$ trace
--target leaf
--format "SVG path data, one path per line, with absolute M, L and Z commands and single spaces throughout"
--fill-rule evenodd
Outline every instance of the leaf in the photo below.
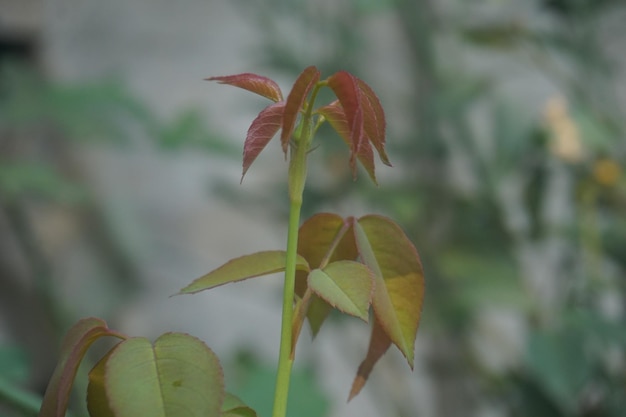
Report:
M 222 285 L 264 275 L 280 272 L 285 270 L 286 256 L 286 251 L 262 251 L 230 260 L 222 266 L 195 280 L 192 283 L 180 290 L 178 294 L 190 294 L 209 289 Z M 298 255 L 296 262 L 296 267 L 300 270 L 309 271 L 309 267 L 307 261 L 302 257 Z
M 350 129 L 343 109 L 338 100 L 336 100 L 325 106 L 318 108 L 316 112 L 323 115 L 333 128 L 352 150 L 351 144 Z M 357 155 L 357 157 L 367 172 L 374 183 L 377 184 L 375 173 L 375 164 L 373 151 L 368 141 L 364 141 Z
M 329 264 L 325 268 L 312 270 L 308 278 L 309 287 L 320 297 L 335 308 L 343 312 L 357 317 L 367 322 L 368 320 L 368 314 L 373 288 L 373 278 L 372 273 L 366 265 L 353 261 L 338 261 Z
M 359 153 L 364 140 L 364 131 L 363 112 L 361 102 L 361 91 L 359 87 L 357 78 L 351 74 L 345 71 L 339 71 L 327 79 L 328 85 L 333 91 L 339 100 L 345 113 L 350 133 L 350 142 L 351 152 L 350 163 L 354 177 L 356 177 L 356 157 Z
M 257 417 L 257 413 L 252 409 L 246 405 L 243 401 L 236 396 L 230 393 L 226 393 L 222 407 L 222 412 L 221 417 Z
M 400 228 L 388 218 L 376 215 L 369 215 L 360 218 L 354 225 L 355 237 L 361 259 L 375 274 L 375 288 L 372 302 L 375 315 L 383 330 L 406 358 L 411 368 L 413 367 L 414 345 L 422 308 L 424 292 L 424 279 L 420 258 L 415 248 Z
M 243 158 L 243 171 L 241 181 L 252 163 L 281 127 L 285 105 L 284 100 L 270 105 L 261 111 L 252 123 L 248 131 L 244 145 Z
M 251 73 L 243 73 L 239 74 L 226 76 L 218 76 L 206 78 L 207 81 L 216 81 L 222 84 L 226 84 L 231 85 L 253 92 L 269 99 L 275 102 L 283 101 L 282 93 L 278 85 L 272 80 L 266 77 Z
M 356 79 L 361 92 L 361 104 L 363 109 L 364 119 L 364 126 L 365 132 L 369 140 L 374 146 L 384 164 L 391 166 L 384 147 L 386 139 L 386 121 L 384 111 L 378 98 L 370 86 L 360 79 Z
M 348 400 L 349 401 L 359 393 L 365 384 L 374 366 L 377 362 L 389 348 L 391 344 L 391 340 L 387 335 L 376 318 L 375 317 L 373 324 L 368 351 L 365 358 L 358 368 L 357 373 L 352 385 Z
M 123 340 L 124 336 L 110 330 L 102 319 L 94 318 L 86 318 L 78 321 L 67 333 L 62 343 L 60 359 L 54 371 L 46 390 L 39 413 L 39 417 L 61 417 L 65 415 L 73 382 L 80 363 L 91 344 L 101 337 L 106 336 L 115 336 Z
M 89 381 L 87 389 L 87 406 L 90 417 L 115 417 L 115 415 L 110 407 L 105 388 L 105 379 L 106 365 L 109 358 L 113 351 L 112 348 L 104 357 L 99 360 L 89 373 Z
M 335 214 L 325 213 L 319 213 L 306 220 L 299 229 L 298 244 L 298 252 L 308 263 L 311 269 L 323 267 L 322 263 L 327 263 L 342 260 L 355 260 L 358 254 L 351 229 L 351 222 Z M 317 333 L 332 308 L 317 296 L 313 296 L 306 315 L 314 337 Z M 296 273 L 296 292 L 300 297 L 304 296 L 307 286 L 307 273 L 301 271 Z
M 119 344 L 111 351 L 104 366 L 104 387 L 110 408 L 116 417 L 129 417 L 144 416 L 159 417 L 182 416 L 193 417 L 220 416 L 224 395 L 224 386 L 222 369 L 216 356 L 203 342 L 196 338 L 182 333 L 166 333 L 158 338 L 153 345 L 146 338 L 131 338 Z
M 305 102 L 307 96 L 316 83 L 319 81 L 320 73 L 318 69 L 314 66 L 309 66 L 303 70 L 296 80 L 287 98 L 284 113 L 281 137 L 281 146 L 286 155 L 289 141 L 294 131 L 298 114 Z

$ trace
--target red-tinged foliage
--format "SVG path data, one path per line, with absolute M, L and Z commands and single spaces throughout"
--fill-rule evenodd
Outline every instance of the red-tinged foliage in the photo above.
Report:
M 269 106 L 262 110 L 252 123 L 248 131 L 244 145 L 243 158 L 243 171 L 241 181 L 252 163 L 269 142 L 275 135 L 281 127 L 285 105 L 285 101 L 280 101 Z
M 362 362 L 359 367 L 350 392 L 348 400 L 349 401 L 359 393 L 365 384 L 374 366 L 389 348 L 391 344 L 391 341 L 378 321 L 379 320 L 374 319 L 373 324 L 368 351 L 365 358 Z
M 315 111 L 324 116 L 331 126 L 352 150 L 351 144 L 350 129 L 343 108 L 337 99 L 331 103 L 325 106 L 319 108 Z M 377 184 L 375 173 L 375 164 L 373 151 L 368 141 L 363 141 L 357 157 L 374 183 Z
M 388 157 L 384 148 L 386 140 L 386 121 L 384 112 L 381 104 L 378 98 L 370 86 L 360 79 L 356 79 L 361 92 L 361 105 L 363 109 L 364 117 L 364 129 L 369 141 L 374 145 L 383 163 L 391 167 Z
M 283 100 L 282 92 L 276 82 L 266 77 L 251 73 L 244 73 L 240 74 L 225 76 L 217 76 L 206 78 L 207 81 L 215 81 L 224 84 L 231 85 L 256 93 L 273 101 L 278 102 Z
M 284 113 L 282 130 L 281 135 L 281 143 L 283 151 L 286 154 L 289 142 L 295 128 L 298 114 L 303 107 L 307 96 L 312 89 L 319 80 L 320 76 L 319 70 L 313 66 L 308 66 L 297 78 L 287 98 Z
M 361 162 L 371 179 L 376 183 L 374 153 L 372 146 L 376 149 L 383 163 L 391 165 L 384 148 L 386 123 L 384 112 L 378 98 L 369 85 L 346 71 L 339 71 L 320 84 L 320 72 L 315 66 L 309 66 L 299 75 L 285 101 L 278 86 L 274 81 L 259 75 L 248 73 L 226 76 L 211 77 L 206 79 L 239 87 L 257 93 L 276 102 L 262 111 L 252 123 L 248 131 L 244 147 L 242 180 L 252 163 L 281 127 L 281 147 L 286 156 L 290 141 L 298 122 L 298 115 L 307 110 L 307 97 L 316 85 L 326 85 L 332 89 L 339 100 L 315 110 L 311 114 L 322 114 L 350 148 L 350 164 L 354 179 L 356 176 L 356 158 Z
M 361 101 L 361 94 L 356 77 L 345 71 L 341 71 L 336 73 L 327 79 L 328 85 L 334 92 L 339 100 L 344 111 L 349 128 L 351 149 L 350 163 L 354 177 L 356 177 L 356 158 L 364 141 L 363 116 Z
M 39 417 L 61 417 L 65 416 L 71 390 L 76 373 L 84 356 L 91 345 L 98 339 L 105 336 L 113 336 L 121 339 L 125 338 L 118 333 L 111 331 L 103 320 L 96 318 L 87 318 L 79 321 L 69 330 L 63 341 L 61 351 L 61 357 L 55 369 L 48 385 L 40 408 Z

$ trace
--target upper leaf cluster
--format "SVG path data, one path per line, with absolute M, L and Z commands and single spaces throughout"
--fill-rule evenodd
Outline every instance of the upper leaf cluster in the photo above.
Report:
M 266 77 L 250 73 L 209 77 L 207 80 L 235 86 L 253 92 L 269 99 L 274 102 L 263 109 L 253 121 L 248 130 L 244 146 L 242 179 L 255 159 L 279 130 L 282 149 L 286 156 L 290 142 L 298 143 L 297 127 L 300 115 L 314 116 L 313 129 L 317 129 L 324 121 L 328 121 L 333 128 L 350 148 L 350 165 L 354 177 L 356 177 L 356 158 L 360 161 L 372 180 L 376 183 L 374 156 L 374 148 L 385 165 L 391 165 L 384 148 L 386 123 L 383 109 L 378 98 L 369 85 L 362 80 L 345 71 L 340 71 L 321 81 L 320 72 L 315 66 L 309 66 L 299 75 L 286 99 L 276 82 Z M 316 109 L 312 109 L 318 89 L 328 86 L 336 94 L 337 100 Z

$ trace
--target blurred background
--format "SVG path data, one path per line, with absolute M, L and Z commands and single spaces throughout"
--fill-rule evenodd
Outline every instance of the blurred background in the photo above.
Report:
M 426 275 L 426 300 L 417 340 L 415 372 L 410 372 L 400 354 L 392 349 L 376 367 L 363 393 L 347 405 L 349 387 L 368 346 L 369 328 L 356 320 L 333 316 L 312 344 L 305 333 L 300 341 L 290 400 L 291 417 L 624 416 L 626 412 L 626 47 L 626 3 L 622 0 L 319 0 L 107 0 L 0 0 L 0 416 L 33 416 L 57 359 L 60 340 L 71 324 L 84 316 L 100 316 L 117 330 L 153 338 L 166 331 L 186 331 L 203 339 L 222 358 L 227 386 L 266 417 L 270 414 L 279 335 L 281 276 L 272 276 L 195 295 L 168 298 L 186 284 L 231 258 L 254 251 L 284 248 L 287 210 L 286 167 L 279 146 L 271 143 L 240 185 L 242 143 L 250 121 L 267 103 L 248 92 L 202 81 L 204 77 L 251 71 L 275 78 L 286 92 L 301 69 L 316 64 L 325 77 L 343 68 L 363 79 L 378 93 L 388 116 L 388 149 L 394 168 L 379 167 L 379 188 L 363 174 L 353 183 L 347 163 L 348 149 L 329 131 L 320 131 L 318 151 L 313 152 L 304 215 L 324 210 L 352 216 L 374 211 L 396 219 L 419 248 Z M 73 416 L 86 416 L 80 400 L 86 383 L 84 371 L 78 381 Z M 95 346 L 92 362 L 107 344 Z

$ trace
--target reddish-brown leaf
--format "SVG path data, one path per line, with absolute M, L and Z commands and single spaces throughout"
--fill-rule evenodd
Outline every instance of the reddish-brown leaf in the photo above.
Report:
M 352 219 L 344 219 L 337 215 L 328 213 L 321 213 L 313 216 L 303 223 L 299 230 L 298 245 L 298 252 L 308 263 L 311 269 L 322 267 L 331 262 L 342 260 L 355 260 L 357 256 L 356 246 L 351 228 Z M 318 297 L 313 295 L 306 315 L 314 337 L 317 333 L 331 309 L 329 305 Z M 307 280 L 308 272 L 298 271 L 296 277 L 296 291 L 299 297 L 303 297 L 307 287 Z
M 399 227 L 391 220 L 385 217 L 376 215 L 369 215 L 360 218 L 354 225 L 355 238 L 361 260 L 375 273 L 375 289 L 372 303 L 376 318 L 385 332 L 406 358 L 411 368 L 413 368 L 414 344 L 421 314 L 424 292 L 424 280 L 421 262 L 414 246 Z
M 359 393 L 365 384 L 374 366 L 391 345 L 391 341 L 380 324 L 377 319 L 373 319 L 373 324 L 369 347 L 365 358 L 362 362 L 359 367 L 350 392 L 348 400 L 349 401 Z
M 319 70 L 314 66 L 309 66 L 303 70 L 296 80 L 287 98 L 284 113 L 281 137 L 281 143 L 283 151 L 287 153 L 288 144 L 296 125 L 297 117 L 305 102 L 307 96 L 314 86 L 319 80 L 320 74 Z
M 252 163 L 281 127 L 285 105 L 284 100 L 270 105 L 261 111 L 252 123 L 248 131 L 244 145 L 243 158 L 243 171 L 241 181 Z
M 370 86 L 360 79 L 356 79 L 361 92 L 361 101 L 364 117 L 364 126 L 365 132 L 369 140 L 375 147 L 383 163 L 391 167 L 388 157 L 384 148 L 386 139 L 385 133 L 386 125 L 385 115 L 381 104 L 378 98 Z
M 359 87 L 357 78 L 351 74 L 345 71 L 339 71 L 327 79 L 328 85 L 333 91 L 339 100 L 345 113 L 349 128 L 351 151 L 350 162 L 353 174 L 356 178 L 356 157 L 359 152 L 365 137 L 364 133 L 361 91 Z
M 345 113 L 341 105 L 337 99 L 329 104 L 321 107 L 315 111 L 323 116 L 351 149 L 351 142 L 349 125 L 346 119 Z M 363 141 L 357 157 L 367 172 L 374 183 L 377 184 L 375 173 L 375 164 L 373 151 L 368 141 Z
M 76 373 L 83 358 L 89 347 L 99 338 L 105 336 L 113 336 L 124 339 L 124 335 L 111 331 L 103 320 L 96 318 L 87 318 L 79 321 L 68 331 L 62 343 L 60 359 L 54 371 L 47 388 L 40 408 L 39 417 L 61 417 L 65 416 L 71 390 Z
M 282 101 L 283 99 L 282 93 L 278 85 L 272 80 L 266 77 L 251 73 L 244 73 L 226 76 L 215 76 L 204 79 L 210 81 L 215 81 L 220 83 L 234 86 L 253 92 L 276 102 Z

